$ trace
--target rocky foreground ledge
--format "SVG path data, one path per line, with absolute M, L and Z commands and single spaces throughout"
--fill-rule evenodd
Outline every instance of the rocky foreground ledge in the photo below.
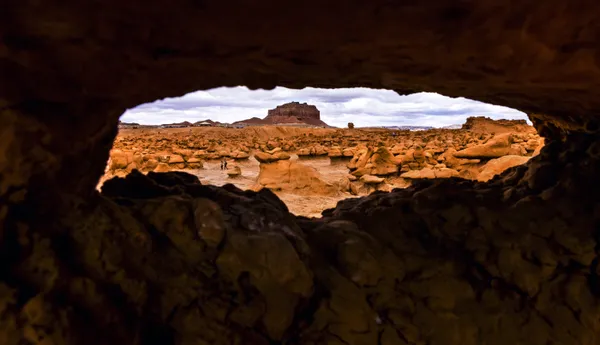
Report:
M 22 227 L 17 238 L 4 238 L 4 248 L 22 246 L 21 256 L 15 257 L 4 251 L 5 267 L 12 267 L 10 285 L 0 284 L 0 317 L 6 344 L 16 344 L 18 339 L 56 344 L 174 344 L 506 344 L 597 343 L 600 313 L 596 230 L 600 220 L 597 196 L 591 195 L 589 181 L 598 181 L 600 143 L 583 136 L 569 139 L 569 144 L 551 142 L 525 166 L 513 167 L 488 184 L 452 179 L 419 182 L 409 188 L 341 202 L 337 208 L 326 211 L 324 219 L 312 220 L 291 215 L 284 204 L 269 190 L 243 191 L 231 185 L 223 187 L 204 186 L 192 175 L 179 172 L 141 174 L 135 171 L 125 177 L 106 181 L 101 193 L 61 220 L 62 234 L 53 234 L 53 241 L 38 235 L 46 232 Z

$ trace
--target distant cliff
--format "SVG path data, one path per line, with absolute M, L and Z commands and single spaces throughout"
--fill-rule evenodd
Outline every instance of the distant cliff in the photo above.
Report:
M 499 133 L 516 131 L 514 132 L 525 132 L 536 131 L 533 127 L 527 124 L 526 120 L 507 120 L 503 119 L 499 120 L 494 120 L 487 117 L 479 116 L 481 117 L 469 117 L 462 126 L 462 130 L 468 130 L 474 132 L 492 132 Z
M 306 125 L 324 127 L 330 127 L 320 119 L 320 112 L 316 106 L 305 103 L 291 102 L 276 107 L 276 108 L 269 110 L 267 116 L 262 120 L 255 118 L 237 122 L 234 124 L 259 125 L 276 125 L 280 124 L 285 125 Z

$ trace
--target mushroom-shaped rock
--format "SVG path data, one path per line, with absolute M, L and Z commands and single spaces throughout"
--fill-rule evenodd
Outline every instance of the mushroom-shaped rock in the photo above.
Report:
M 487 181 L 491 179 L 496 175 L 500 174 L 506 170 L 512 167 L 526 163 L 530 158 L 530 157 L 514 155 L 509 155 L 494 159 L 493 159 L 486 163 L 481 169 L 481 171 L 477 177 L 477 180 L 483 182 Z
M 230 157 L 230 151 L 226 150 L 220 150 L 216 152 L 220 157 Z
M 158 162 L 155 158 L 150 158 L 144 162 L 144 166 L 143 170 L 148 171 L 152 171 L 157 167 L 159 163 Z
M 310 154 L 314 156 L 328 155 L 327 149 L 324 146 L 320 145 L 316 145 L 310 149 Z
M 342 157 L 343 155 L 341 148 L 337 147 L 333 147 L 328 150 L 328 156 L 333 158 Z
M 279 151 L 272 154 L 265 152 L 264 152 L 259 151 L 254 153 L 254 155 L 255 159 L 261 163 L 270 163 L 275 162 L 281 160 L 286 160 L 290 159 L 290 155 L 287 153 L 283 151 Z
M 274 154 L 283 150 L 279 147 L 276 147 L 270 150 L 265 151 L 265 152 L 270 154 Z M 268 144 L 267 146 L 269 146 Z
M 346 148 L 342 150 L 342 155 L 345 157 L 353 157 L 355 153 L 355 148 Z
M 355 155 L 352 160 L 348 163 L 347 167 L 351 170 L 352 170 L 364 167 L 366 165 L 370 158 L 373 153 L 372 149 L 365 149 L 363 150 L 357 151 Z
M 182 169 L 186 168 L 186 163 L 183 157 L 180 155 L 174 154 L 176 155 L 170 155 L 168 163 L 169 165 L 170 166 L 174 168 Z
M 384 147 L 378 147 L 375 151 L 371 157 L 369 161 L 373 166 L 371 169 L 371 175 L 387 175 L 397 173 L 398 169 L 396 162 L 393 155 Z
M 194 157 L 203 159 L 207 154 L 208 153 L 204 150 L 197 150 L 191 155 Z
M 172 152 L 176 155 L 182 156 L 183 160 L 187 161 L 188 158 L 192 157 L 194 152 L 192 150 L 186 149 L 176 149 Z M 173 157 L 172 155 L 171 159 Z
M 115 149 L 110 152 L 110 170 L 112 170 L 125 169 L 131 161 L 128 153 L 123 151 L 119 149 Z M 131 155 L 131 159 L 132 157 L 134 155 Z
M 202 169 L 203 167 L 203 161 L 200 159 L 196 157 L 192 157 L 188 159 L 186 163 L 187 163 L 187 168 L 194 169 Z
M 309 156 L 311 153 L 309 148 L 301 148 L 303 149 L 299 149 L 296 154 L 299 156 Z
M 466 158 L 475 159 L 480 158 L 485 159 L 496 158 L 508 155 L 522 155 L 522 147 L 512 146 L 513 142 L 511 133 L 504 133 L 496 135 L 485 143 L 469 147 L 463 150 L 457 152 L 453 155 L 458 158 Z
M 169 167 L 169 165 L 165 163 L 158 163 L 158 164 L 154 170 L 154 172 L 167 172 L 171 170 Z
M 271 154 L 265 152 L 259 151 L 258 151 L 254 153 L 254 157 L 258 162 L 263 163 L 269 163 L 275 161 L 272 156 Z
M 248 152 L 240 151 L 241 150 L 237 150 L 233 152 L 232 152 L 230 156 L 232 158 L 237 160 L 242 159 L 246 159 L 250 156 Z
M 286 160 L 281 160 L 271 164 L 261 164 L 258 179 L 258 183 L 266 188 L 278 190 L 286 190 L 297 194 L 324 195 L 336 195 L 339 191 L 337 187 L 328 183 L 323 180 L 317 170 L 313 168 L 294 161 Z
M 227 170 L 227 175 L 230 177 L 236 177 L 240 176 L 242 172 L 240 167 L 236 165 L 237 166 L 233 166 L 232 169 Z
M 371 172 L 372 168 L 370 165 L 369 167 L 365 166 L 357 169 L 351 172 L 351 175 L 358 177 L 365 175 L 369 175 Z
M 276 160 L 288 160 L 292 157 L 286 152 L 282 151 L 278 152 L 276 152 L 276 153 L 272 155 Z
M 448 168 L 457 168 L 462 165 L 469 164 L 476 164 L 481 161 L 478 159 L 460 159 L 455 156 L 456 150 L 455 148 L 448 148 L 445 152 L 439 155 L 437 160 L 444 163 Z
M 534 151 L 539 145 L 541 140 L 535 139 L 529 139 L 524 146 L 527 151 Z
M 434 174 L 436 178 L 446 178 L 457 177 L 459 176 L 459 172 L 457 170 L 446 168 L 442 168 L 438 169 L 434 169 Z
M 395 144 L 390 148 L 389 152 L 395 155 L 397 155 L 402 154 L 405 150 L 405 149 L 404 145 L 400 144 Z
M 371 175 L 364 175 L 360 177 L 360 182 L 362 182 L 365 184 L 378 184 L 384 182 L 384 178 Z
M 185 161 L 181 155 L 174 154 L 176 155 L 170 155 L 169 162 L 167 163 L 172 164 L 185 163 Z
M 424 168 L 420 170 L 412 170 L 407 172 L 400 175 L 402 178 L 411 179 L 432 179 L 436 178 L 434 171 L 430 168 Z

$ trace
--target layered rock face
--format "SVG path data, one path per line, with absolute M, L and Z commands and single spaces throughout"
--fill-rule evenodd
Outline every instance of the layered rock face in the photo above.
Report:
M 506 2 L 466 1 L 460 3 L 444 1 L 397 3 L 381 0 L 362 2 L 281 1 L 171 2 L 146 1 L 143 7 L 111 0 L 100 2 L 65 1 L 60 7 L 48 2 L 14 1 L 4 4 L 0 13 L 1 53 L 0 118 L 0 338 L 4 344 L 447 344 L 598 344 L 600 310 L 598 265 L 599 183 L 600 170 L 599 98 L 600 9 L 595 2 L 535 1 Z M 488 183 L 453 180 L 419 182 L 410 188 L 343 202 L 318 221 L 294 217 L 267 189 L 257 193 L 201 185 L 191 176 L 180 173 L 131 174 L 106 184 L 101 195 L 94 188 L 104 169 L 122 111 L 138 104 L 199 89 L 236 85 L 258 88 L 319 86 L 326 87 L 371 86 L 408 92 L 425 90 L 472 98 L 526 110 L 547 143 L 539 155 Z
M 269 110 L 267 117 L 264 118 L 265 123 L 274 124 L 303 123 L 318 126 L 328 126 L 320 118 L 320 112 L 316 106 L 297 102 L 290 102 Z
M 320 119 L 320 112 L 314 105 L 310 105 L 306 103 L 290 102 L 269 110 L 267 116 L 263 119 L 256 118 L 256 117 L 242 121 L 234 122 L 234 125 L 240 124 L 243 125 L 286 125 L 305 126 L 318 127 L 330 127 Z
M 523 132 L 527 133 L 532 131 L 530 127 L 525 120 L 504 120 L 506 119 L 495 120 L 485 117 L 469 117 L 464 125 L 462 125 L 462 129 L 474 132 L 479 132 L 488 133 L 492 132 L 496 133 L 515 132 Z

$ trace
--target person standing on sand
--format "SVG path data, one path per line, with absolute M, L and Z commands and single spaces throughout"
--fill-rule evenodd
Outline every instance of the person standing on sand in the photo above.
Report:
M 222 160 L 220 164 L 220 169 L 223 170 L 224 168 L 224 161 Z
M 223 160 L 224 168 L 226 171 L 227 169 L 227 161 L 225 159 Z

